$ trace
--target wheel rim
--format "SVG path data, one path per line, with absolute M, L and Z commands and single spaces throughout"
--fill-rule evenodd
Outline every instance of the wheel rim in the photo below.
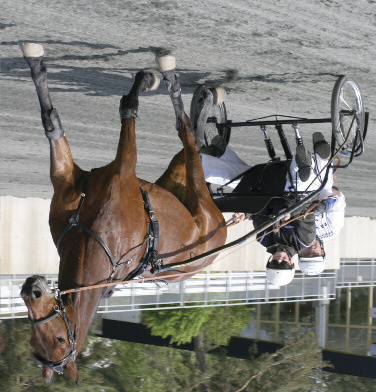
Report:
M 210 145 L 212 140 L 215 136 L 219 134 L 217 127 L 217 124 L 225 123 L 226 121 L 226 113 L 225 108 L 223 104 L 219 104 L 221 105 L 213 106 L 213 107 L 210 111 L 210 113 L 207 122 L 205 126 L 204 135 L 206 147 Z
M 343 146 L 343 150 L 350 152 L 352 151 L 358 127 L 362 130 L 364 112 L 361 94 L 357 85 L 353 80 L 348 80 L 343 84 L 338 97 L 338 112 L 339 128 L 335 131 L 340 134 L 340 140 L 342 140 L 342 144 L 346 139 L 348 135 L 347 143 Z M 359 139 L 355 148 L 359 146 L 360 141 Z

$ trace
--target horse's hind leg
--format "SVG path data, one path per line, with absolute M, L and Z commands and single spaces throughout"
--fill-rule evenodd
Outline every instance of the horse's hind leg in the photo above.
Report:
M 184 110 L 179 81 L 175 71 L 175 60 L 171 55 L 156 59 L 164 79 L 166 87 L 171 97 L 177 120 L 177 128 L 179 133 L 179 137 L 183 144 L 184 150 L 176 155 L 165 174 L 157 181 L 158 185 L 165 187 L 177 196 L 185 205 L 196 220 L 199 227 L 205 232 L 223 225 L 223 216 L 213 202 L 206 184 L 200 158 L 197 152 L 191 124 L 189 119 Z M 176 190 L 184 193 L 176 195 Z M 177 185 L 174 191 L 173 187 L 173 182 Z
M 181 96 L 181 90 L 180 83 L 177 76 L 175 72 L 176 68 L 176 64 L 174 56 L 164 56 L 162 57 L 157 57 L 156 60 L 158 66 L 163 76 L 164 83 L 169 94 L 171 99 L 177 120 L 176 125 L 176 129 L 179 131 L 181 127 L 180 121 L 182 116 L 185 115 L 183 102 Z
M 51 140 L 56 140 L 62 137 L 64 133 L 57 111 L 53 108 L 47 85 L 47 71 L 44 59 L 43 57 L 44 53 L 43 47 L 41 45 L 29 43 L 25 43 L 20 45 L 22 51 L 25 58 L 31 69 L 31 75 L 35 85 L 40 103 L 42 122 L 47 138 Z
M 44 51 L 42 46 L 34 43 L 22 43 L 20 46 L 23 54 L 31 70 L 31 75 L 35 85 L 40 104 L 42 122 L 46 136 L 50 142 L 51 162 L 50 174 L 52 183 L 56 192 L 56 187 L 64 188 L 74 186 L 75 182 L 82 172 L 73 162 L 72 155 L 61 124 L 57 111 L 53 107 L 51 99 L 49 94 L 47 82 L 47 70 L 43 56 Z

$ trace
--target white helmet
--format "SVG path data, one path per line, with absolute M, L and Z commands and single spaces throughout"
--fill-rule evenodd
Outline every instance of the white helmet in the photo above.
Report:
M 266 271 L 266 277 L 268 281 L 272 284 L 279 286 L 283 286 L 288 284 L 293 280 L 295 272 L 295 267 L 291 268 L 293 269 L 287 269 L 267 268 Z
M 317 256 L 315 257 L 300 257 L 299 260 L 299 267 L 304 274 L 314 276 L 312 275 L 317 275 L 322 272 L 323 272 L 326 266 L 326 258 L 322 256 Z

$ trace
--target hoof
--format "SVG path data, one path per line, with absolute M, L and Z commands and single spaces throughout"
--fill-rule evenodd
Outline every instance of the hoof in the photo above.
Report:
M 42 45 L 34 43 L 19 43 L 19 45 L 24 57 L 42 57 L 44 54 L 44 50 Z
M 160 80 L 158 76 L 152 72 L 148 72 L 146 77 L 147 81 L 143 91 L 153 91 L 157 89 L 160 83 Z
M 176 68 L 176 61 L 175 57 L 168 55 L 167 56 L 159 57 L 157 56 L 155 60 L 157 65 L 161 73 L 172 70 Z
M 156 90 L 159 86 L 160 80 L 157 76 L 157 75 L 152 72 L 143 71 L 139 71 L 136 75 L 135 79 L 135 83 L 139 85 L 139 92 L 143 92 Z
M 211 89 L 213 93 L 213 104 L 215 105 L 219 105 L 223 103 L 226 97 L 226 93 L 225 89 L 221 86 L 218 86 L 213 89 Z M 213 91 L 214 90 L 216 91 Z

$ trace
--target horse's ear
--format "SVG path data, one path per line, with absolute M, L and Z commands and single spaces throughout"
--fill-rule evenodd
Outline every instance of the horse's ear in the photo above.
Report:
M 43 365 L 42 370 L 42 374 L 44 381 L 46 385 L 50 385 L 52 381 L 54 371 Z
M 73 360 L 70 360 L 65 367 L 65 369 L 68 373 L 74 380 L 75 381 L 77 386 L 79 386 L 79 374 L 77 370 L 76 366 Z

